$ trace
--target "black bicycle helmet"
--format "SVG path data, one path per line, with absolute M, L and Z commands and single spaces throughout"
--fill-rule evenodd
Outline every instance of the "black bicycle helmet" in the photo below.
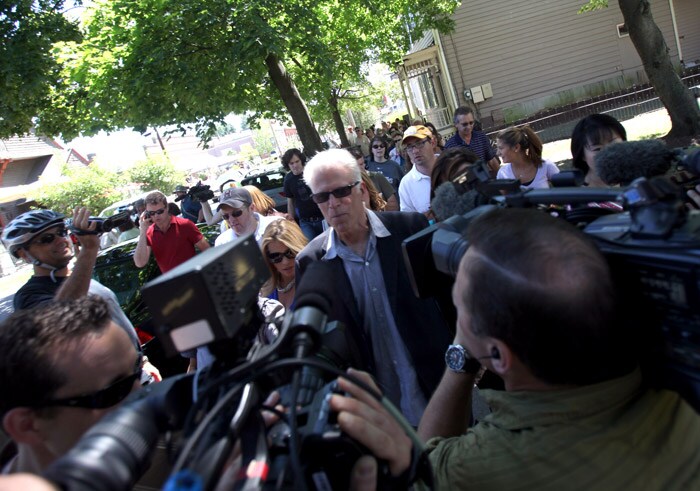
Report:
M 32 239 L 45 230 L 55 226 L 64 224 L 64 215 L 50 210 L 33 210 L 19 215 L 7 224 L 2 233 L 2 242 L 12 255 L 18 259 L 17 250 L 27 245 Z

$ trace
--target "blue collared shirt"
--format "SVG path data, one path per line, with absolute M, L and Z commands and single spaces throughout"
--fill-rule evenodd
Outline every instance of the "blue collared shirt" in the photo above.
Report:
M 399 408 L 410 424 L 417 426 L 425 409 L 427 402 L 419 386 L 414 366 L 409 353 L 398 331 L 386 290 L 379 256 L 377 252 L 377 239 L 392 235 L 373 211 L 366 210 L 369 226 L 369 236 L 364 256 L 360 256 L 343 243 L 334 230 L 329 233 L 326 252 L 322 260 L 330 260 L 337 257 L 342 260 L 344 269 L 350 281 L 357 306 L 363 321 L 365 331 L 371 339 L 376 369 L 376 378 L 382 392 Z

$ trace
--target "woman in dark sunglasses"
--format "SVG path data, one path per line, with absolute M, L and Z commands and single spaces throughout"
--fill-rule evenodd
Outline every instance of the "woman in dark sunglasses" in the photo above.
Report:
M 273 277 L 261 288 L 261 295 L 278 301 L 283 304 L 286 309 L 292 308 L 295 292 L 295 259 L 297 255 L 306 245 L 308 241 L 299 227 L 295 222 L 286 220 L 277 220 L 269 225 L 264 233 L 261 246 L 263 255 Z

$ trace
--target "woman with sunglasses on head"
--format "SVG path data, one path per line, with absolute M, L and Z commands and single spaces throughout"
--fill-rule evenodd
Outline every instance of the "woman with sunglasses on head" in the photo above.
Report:
M 535 132 L 527 125 L 520 127 L 509 127 L 498 134 L 497 142 L 498 156 L 506 163 L 498 170 L 497 179 L 519 179 L 523 190 L 541 188 L 550 188 L 550 177 L 560 172 L 558 168 L 553 162 L 542 158 L 542 152 L 543 146 L 542 142 Z
M 374 138 L 371 143 L 371 157 L 366 166 L 366 170 L 372 172 L 379 172 L 387 179 L 394 189 L 395 195 L 398 201 L 398 191 L 400 182 L 404 175 L 402 168 L 396 161 L 386 159 L 387 146 L 385 141 L 380 138 Z
M 261 245 L 263 256 L 272 274 L 272 278 L 261 288 L 261 296 L 277 300 L 284 305 L 285 309 L 292 307 L 295 294 L 295 259 L 297 255 L 306 245 L 308 241 L 298 225 L 294 221 L 279 220 L 270 224 L 264 233 Z

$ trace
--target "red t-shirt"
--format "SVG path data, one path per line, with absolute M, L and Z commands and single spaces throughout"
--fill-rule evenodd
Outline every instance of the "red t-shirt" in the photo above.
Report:
M 151 225 L 147 231 L 147 244 L 151 248 L 157 263 L 162 273 L 165 273 L 191 258 L 196 254 L 194 245 L 202 239 L 203 235 L 196 226 L 189 220 L 172 215 L 170 226 L 165 233 L 156 227 L 155 224 Z

